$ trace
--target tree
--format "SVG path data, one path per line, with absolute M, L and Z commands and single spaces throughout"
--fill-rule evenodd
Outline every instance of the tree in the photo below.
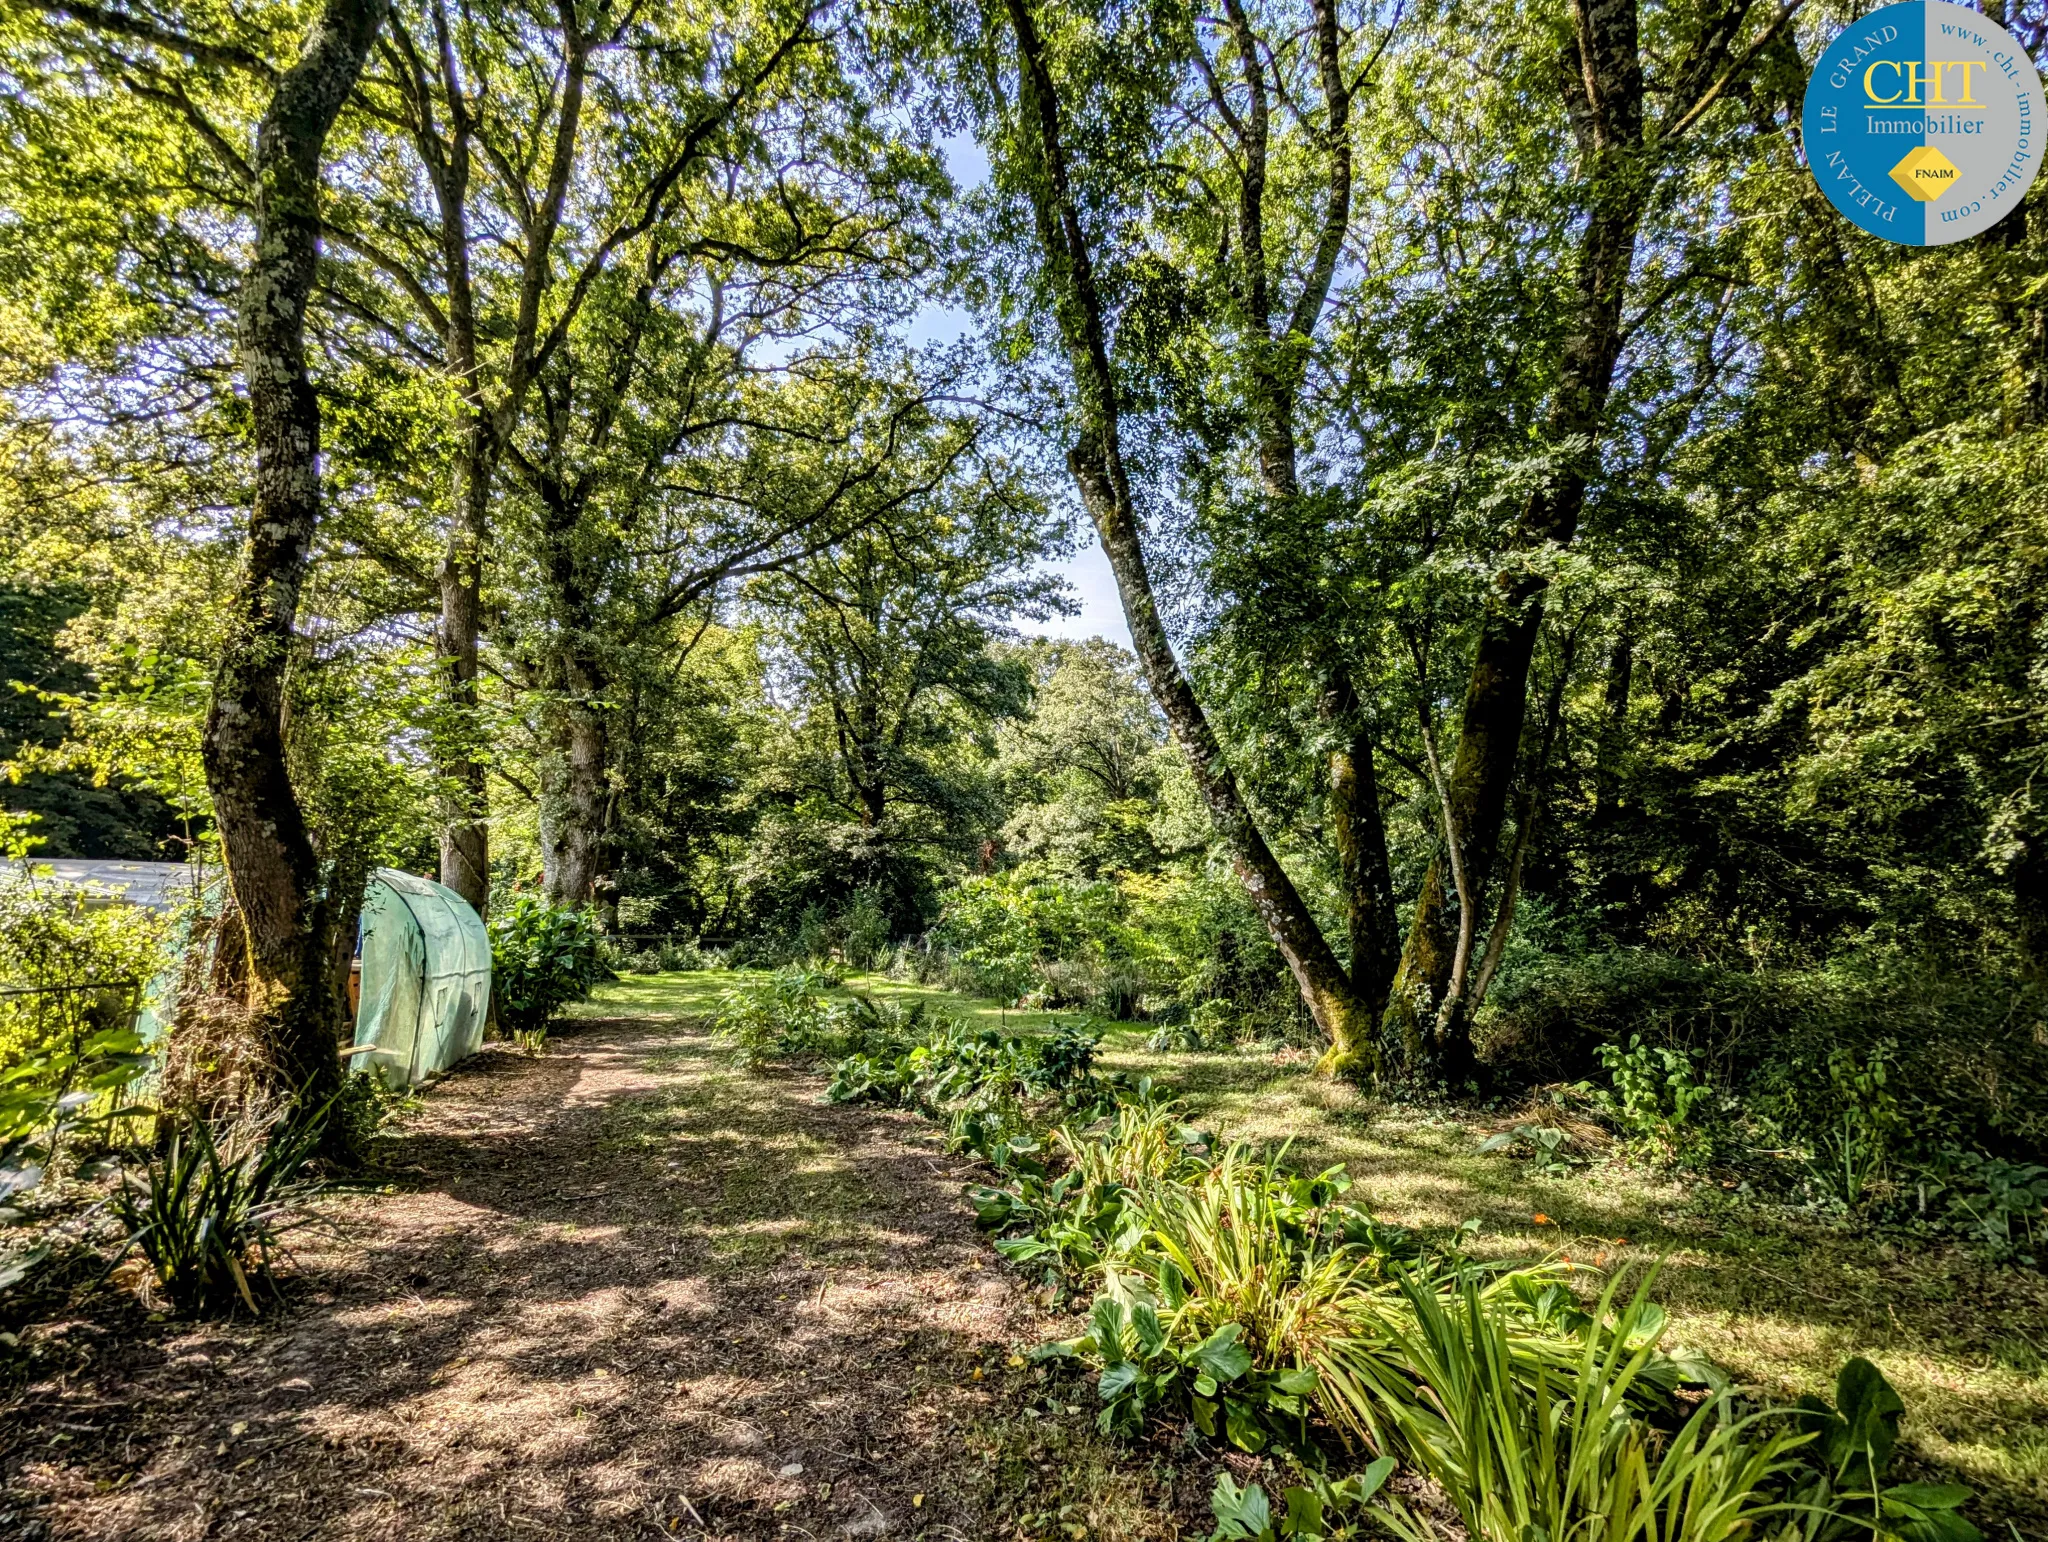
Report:
M 884 524 L 868 525 L 821 551 L 753 581 L 746 598 L 764 623 L 774 688 L 790 702 L 796 735 L 782 773 L 798 805 L 842 826 L 853 885 L 886 892 L 898 929 L 913 924 L 923 865 L 935 851 L 970 852 L 999 825 L 991 767 L 994 725 L 1021 712 L 1028 699 L 1029 675 L 997 645 L 1010 616 L 1044 616 L 1060 603 L 1061 580 L 1037 570 L 1038 560 L 1060 543 L 1061 523 L 1018 485 L 1003 462 L 969 454 L 974 440 L 954 424 L 908 457 L 934 467 L 926 492 Z
M 1097 878 L 1117 870 L 1155 868 L 1160 857 L 1150 828 L 1164 773 L 1160 758 L 1167 751 L 1164 726 L 1132 658 L 1118 646 L 1098 640 L 1026 644 L 1021 658 L 1032 669 L 1034 689 L 1030 713 L 1003 728 L 997 743 L 1013 809 L 1004 827 L 1004 845 L 1016 856 L 1082 877 Z
M 252 255 L 242 289 L 239 332 L 257 467 L 244 567 L 206 721 L 203 748 L 214 810 L 248 952 L 250 1009 L 279 1079 L 307 1102 L 318 1105 L 340 1084 L 337 1044 L 343 983 L 336 970 L 343 896 L 327 891 L 285 757 L 284 675 L 320 509 L 320 410 L 306 367 L 303 326 L 319 251 L 321 151 L 384 17 L 379 0 L 326 0 L 293 65 L 280 76 L 256 137 Z

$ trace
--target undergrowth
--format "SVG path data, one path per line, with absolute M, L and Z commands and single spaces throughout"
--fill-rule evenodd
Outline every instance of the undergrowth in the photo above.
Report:
M 1466 1249 L 1476 1224 L 1432 1240 L 1376 1220 L 1341 1167 L 1301 1174 L 1278 1152 L 1223 1141 L 1186 1123 L 1175 1100 L 1148 1081 L 1099 1075 L 1089 1028 L 1068 1024 L 1041 1038 L 967 1028 L 943 1014 L 859 1004 L 819 1010 L 810 1026 L 775 1043 L 784 1052 L 866 1037 L 835 1066 L 831 1096 L 920 1109 L 994 1169 L 967 1197 L 1000 1253 L 1088 1310 L 1086 1332 L 1038 1350 L 1039 1359 L 1092 1372 L 1102 1431 L 1128 1437 L 1175 1430 L 1194 1445 L 1267 1454 L 1297 1478 L 1276 1500 L 1223 1474 L 1213 1495 L 1217 1539 L 1392 1535 L 1412 1542 L 1463 1535 L 1485 1542 L 1727 1542 L 1746 1536 L 1805 1542 L 1862 1536 L 1877 1542 L 1979 1542 L 1958 1486 L 1886 1482 L 1900 1402 L 1875 1368 L 1858 1359 L 1844 1369 L 1835 1407 L 1772 1408 L 1749 1401 L 1705 1358 L 1667 1342 L 1667 1317 L 1650 1297 L 1654 1269 L 1624 1297 L 1619 1278 L 1588 1304 L 1572 1288 L 1591 1273 L 1560 1259 L 1484 1263 Z M 1664 1118 L 1691 1113 L 1654 1086 L 1634 1093 Z

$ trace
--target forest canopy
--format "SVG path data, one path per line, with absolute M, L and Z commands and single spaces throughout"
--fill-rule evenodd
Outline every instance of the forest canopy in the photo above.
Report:
M 1593 1041 L 1653 1030 L 1726 1053 L 1764 1001 L 1811 1030 L 2024 1078 L 2039 1070 L 2048 928 L 2048 233 L 2035 198 L 1980 240 L 1922 251 L 1872 241 L 1831 212 L 1803 163 L 1804 66 L 1848 12 L 1706 0 L 1596 5 L 1125 3 L 987 6 L 512 4 L 77 5 L 31 0 L 1 18 L 0 663 L 9 806 L 35 816 L 44 855 L 206 857 L 231 873 L 275 1046 L 295 1066 L 338 1022 L 334 961 L 372 866 L 432 872 L 483 911 L 522 889 L 595 911 L 615 954 L 953 970 L 1000 994 L 1312 1042 L 1333 1074 L 1458 1087 L 1583 1070 Z M 1090 547 L 1108 558 L 1132 648 L 1078 632 L 1068 561 Z M 1974 1141 L 2024 1145 L 2039 1130 L 1973 1094 L 1955 1101 Z

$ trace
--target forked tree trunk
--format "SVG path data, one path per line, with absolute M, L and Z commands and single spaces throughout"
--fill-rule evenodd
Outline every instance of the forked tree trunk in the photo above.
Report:
M 1622 311 L 1650 180 L 1644 160 L 1644 95 L 1635 0 L 1576 0 L 1575 35 L 1561 70 L 1567 109 L 1579 138 L 1587 221 L 1578 244 L 1573 323 L 1563 344 L 1559 378 L 1545 424 L 1545 440 L 1561 453 L 1575 441 L 1581 446 L 1525 507 L 1518 536 L 1525 548 L 1572 541 L 1579 521 L 1623 338 Z M 1529 674 L 1542 617 L 1545 580 L 1526 571 L 1505 579 L 1486 605 L 1464 701 L 1458 747 L 1447 777 L 1449 821 L 1463 864 L 1474 935 L 1484 917 L 1524 729 Z M 1470 949 L 1461 960 L 1450 902 L 1449 852 L 1434 860 L 1425 878 L 1383 1024 L 1383 1039 L 1402 1054 L 1407 1070 L 1462 1084 L 1474 1071 L 1469 1018 L 1463 998 Z
M 318 257 L 320 159 L 326 138 L 357 77 L 387 8 L 382 0 L 327 0 L 296 61 L 280 79 L 259 129 L 255 156 L 254 251 L 241 293 L 238 338 L 253 424 L 256 470 L 245 561 L 203 734 L 202 753 L 230 879 L 247 938 L 247 1001 L 278 1083 L 303 1099 L 319 1102 L 339 1084 L 338 896 L 327 891 L 300 802 L 288 776 L 283 727 L 286 668 L 319 515 L 320 408 L 305 363 L 303 322 Z
M 1359 999 L 1341 963 L 1253 819 L 1219 742 L 1174 652 L 1157 607 L 1141 545 L 1141 523 L 1126 474 L 1104 319 L 1086 236 L 1070 185 L 1057 94 L 1028 0 L 1005 0 L 1018 52 L 1026 180 L 1072 375 L 1080 430 L 1068 463 L 1118 584 L 1123 609 L 1141 665 L 1248 897 L 1285 960 L 1314 1019 L 1330 1042 L 1323 1068 L 1337 1075 L 1376 1072 L 1372 1014 Z

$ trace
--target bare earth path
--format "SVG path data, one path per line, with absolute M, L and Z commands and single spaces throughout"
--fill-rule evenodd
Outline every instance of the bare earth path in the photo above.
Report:
M 260 1323 L 137 1325 L 0 1413 L 0 1535 L 25 1539 L 350 1539 L 934 1536 L 967 1539 L 1020 1534 L 1010 1507 L 1025 1484 L 1072 1507 L 1024 1516 L 1029 1534 L 1136 1536 L 1137 1495 L 1099 1492 L 1132 1479 L 1089 1468 L 1085 1413 L 1051 1404 L 1011 1353 L 1057 1327 L 976 1237 L 958 1192 L 969 1172 L 908 1115 L 824 1105 L 815 1077 L 736 1073 L 697 1024 L 641 1018 L 583 1019 L 536 1060 L 493 1046 L 432 1091 L 383 1155 L 397 1191 L 340 1202 L 338 1235 L 302 1240 L 289 1304 Z

